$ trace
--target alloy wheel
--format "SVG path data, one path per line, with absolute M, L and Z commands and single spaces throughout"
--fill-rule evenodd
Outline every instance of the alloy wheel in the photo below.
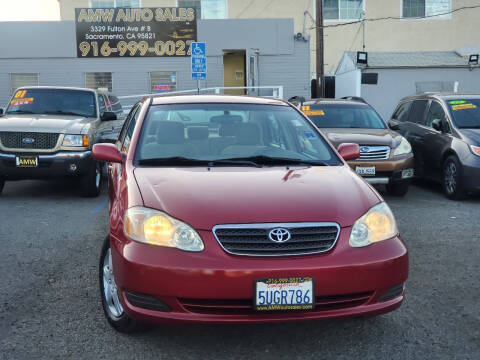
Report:
M 97 189 L 100 187 L 101 175 L 101 168 L 100 164 L 97 163 L 95 167 L 95 185 Z
M 119 299 L 118 294 L 117 288 L 114 277 L 112 264 L 111 249 L 109 248 L 106 253 L 103 263 L 103 292 L 105 303 L 105 307 L 111 317 L 118 318 L 122 316 L 124 311 Z
M 445 168 L 445 172 L 444 177 L 446 191 L 450 194 L 454 193 L 456 189 L 457 185 L 457 168 L 454 162 L 450 161 L 451 162 L 448 162 Z

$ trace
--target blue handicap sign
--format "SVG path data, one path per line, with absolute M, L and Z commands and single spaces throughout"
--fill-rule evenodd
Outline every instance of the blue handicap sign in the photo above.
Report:
M 206 42 L 193 42 L 192 45 L 191 56 L 192 76 L 192 80 L 206 80 L 207 67 L 206 52 Z

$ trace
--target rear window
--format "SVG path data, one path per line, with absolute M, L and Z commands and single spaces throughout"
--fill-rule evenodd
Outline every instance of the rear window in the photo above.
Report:
M 144 121 L 141 134 L 135 154 L 135 161 L 161 158 L 184 157 L 197 160 L 215 160 L 261 156 L 276 157 L 320 161 L 332 166 L 341 164 L 329 145 L 311 124 L 307 121 L 294 109 L 287 106 L 240 104 L 177 104 L 151 106 Z
M 314 123 L 319 128 L 359 128 L 382 129 L 386 128 L 385 124 L 378 114 L 371 108 L 367 106 L 357 105 L 317 104 L 319 105 L 306 105 L 302 106 L 302 110 Z
M 447 101 L 448 107 L 450 111 L 452 119 L 456 127 L 461 128 L 480 128 L 480 99 L 457 99 L 453 100 Z

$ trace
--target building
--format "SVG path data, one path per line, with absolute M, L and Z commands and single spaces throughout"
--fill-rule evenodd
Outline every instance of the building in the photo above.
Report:
M 0 48 L 9 50 L 0 52 L 0 106 L 5 105 L 16 87 L 31 85 L 47 85 L 101 88 L 108 88 L 119 96 L 178 90 L 189 90 L 197 88 L 197 82 L 191 78 L 191 60 L 189 56 L 153 57 L 113 57 L 83 58 L 77 56 L 76 29 L 74 21 L 62 21 L 58 22 L 0 22 L 0 33 L 16 35 L 0 37 Z M 292 19 L 217 19 L 215 20 L 199 20 L 197 24 L 197 39 L 207 43 L 207 80 L 201 83 L 201 87 L 222 87 L 226 85 L 284 86 L 284 99 L 297 95 L 309 97 L 309 43 L 294 39 L 294 27 Z M 250 93 L 256 95 L 273 95 L 268 89 Z
M 353 96 L 362 97 L 377 110 L 385 120 L 389 119 L 400 99 L 417 93 L 430 92 L 447 92 L 480 93 L 480 67 L 477 62 L 470 62 L 470 55 L 476 55 L 480 53 L 479 48 L 467 47 L 454 51 L 422 52 L 368 52 L 368 65 L 357 64 L 357 54 L 353 52 L 345 52 L 336 72 L 336 97 Z
M 480 16 L 480 3 L 475 0 L 323 0 L 324 14 L 325 73 L 333 74 L 344 52 L 362 50 L 364 42 L 366 51 L 386 52 L 425 51 L 446 51 L 469 45 L 480 47 L 480 36 L 478 36 L 478 20 Z M 229 19 L 250 18 L 254 19 L 273 18 L 290 18 L 294 20 L 294 34 L 300 33 L 310 40 L 310 76 L 315 77 L 316 62 L 315 57 L 315 3 L 319 0 L 156 0 L 59 0 L 62 20 L 74 20 L 74 7 L 101 6 L 141 6 L 145 7 L 168 6 L 195 6 L 202 9 L 201 16 L 205 19 Z M 369 20 L 362 23 L 363 18 Z

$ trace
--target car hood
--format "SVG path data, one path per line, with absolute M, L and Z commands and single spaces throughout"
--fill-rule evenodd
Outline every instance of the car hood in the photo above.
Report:
M 361 145 L 371 145 L 388 146 L 395 149 L 400 143 L 402 138 L 401 135 L 389 129 L 368 129 L 346 128 L 324 128 L 320 129 L 337 148 L 342 143 L 355 143 Z
M 18 132 L 22 132 L 26 131 L 31 132 L 66 133 L 73 134 L 84 134 L 88 131 L 86 125 L 88 125 L 92 122 L 93 118 L 88 118 L 76 116 L 54 115 L 7 115 L 0 118 L 0 131 Z
M 146 207 L 161 210 L 176 218 L 185 222 L 197 229 L 211 230 L 213 226 L 220 224 L 303 222 L 337 222 L 341 227 L 350 226 L 371 207 L 382 200 L 374 189 L 362 179 L 352 172 L 348 166 L 332 166 L 330 167 L 303 167 L 288 170 L 284 167 L 266 168 L 232 168 L 220 167 L 208 169 L 204 168 L 135 168 L 134 173 Z
M 458 129 L 458 131 L 472 143 L 472 145 L 480 145 L 480 129 L 463 129 Z

